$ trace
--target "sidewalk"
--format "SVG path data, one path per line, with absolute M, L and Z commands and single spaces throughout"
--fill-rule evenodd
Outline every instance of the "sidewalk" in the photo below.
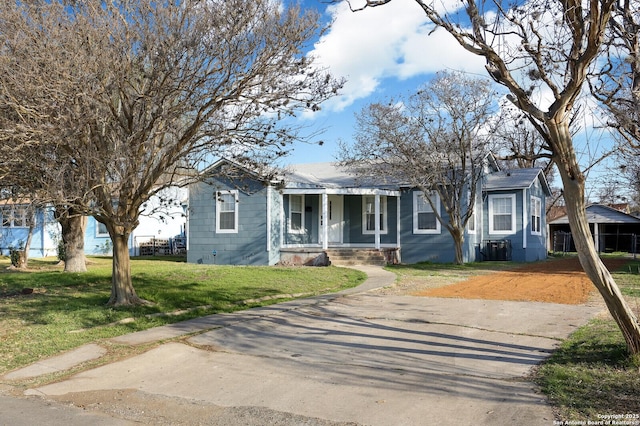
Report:
M 368 277 L 363 283 L 356 287 L 332 294 L 290 301 L 265 307 L 225 314 L 216 314 L 119 336 L 109 340 L 117 343 L 135 346 L 155 342 L 163 341 L 218 328 L 226 327 L 261 317 L 265 317 L 311 305 L 327 303 L 341 297 L 369 291 L 374 289 L 392 285 L 396 279 L 396 275 L 379 267 L 362 265 L 352 267 L 366 273 Z M 68 370 L 82 363 L 100 358 L 106 354 L 106 349 L 92 343 L 52 358 L 42 360 L 21 369 L 13 371 L 2 377 L 7 380 L 20 380 Z

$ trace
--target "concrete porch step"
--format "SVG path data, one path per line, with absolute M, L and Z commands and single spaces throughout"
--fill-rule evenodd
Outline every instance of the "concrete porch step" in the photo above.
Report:
M 332 265 L 340 266 L 367 265 L 385 266 L 387 263 L 383 252 L 373 249 L 328 249 L 326 252 Z

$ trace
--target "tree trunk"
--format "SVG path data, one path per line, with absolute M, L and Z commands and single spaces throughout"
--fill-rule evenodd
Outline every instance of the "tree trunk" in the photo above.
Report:
M 587 218 L 584 193 L 585 187 L 585 179 L 576 160 L 575 153 L 571 148 L 572 144 L 568 126 L 558 125 L 550 128 L 559 149 L 554 150 L 554 160 L 558 167 L 563 183 L 567 213 L 573 238 L 581 265 L 602 296 L 610 313 L 618 325 L 625 339 L 628 349 L 632 355 L 640 354 L 640 326 L 633 312 L 625 301 L 616 283 L 597 253 Z
M 62 239 L 64 244 L 65 256 L 64 262 L 65 262 L 64 272 L 87 272 L 84 248 L 84 239 L 87 220 L 85 216 L 70 214 L 57 217 L 62 229 Z
M 18 264 L 18 268 L 25 269 L 28 267 L 29 253 L 34 230 L 35 226 L 35 220 L 32 216 L 30 223 L 26 241 L 23 250 L 23 254 L 19 256 L 20 258 Z
M 107 225 L 113 244 L 112 285 L 111 295 L 107 305 L 114 306 L 131 306 L 149 303 L 144 300 L 139 298 L 136 293 L 132 283 L 129 249 L 128 244 L 129 232 L 116 232 L 113 226 Z
M 464 235 L 462 230 L 457 228 L 449 230 L 454 242 L 455 256 L 454 263 L 461 266 L 464 262 L 463 249 L 464 239 Z

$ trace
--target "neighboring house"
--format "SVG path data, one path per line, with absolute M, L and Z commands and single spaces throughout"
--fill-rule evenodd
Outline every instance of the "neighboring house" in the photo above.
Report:
M 421 192 L 402 185 L 381 185 L 359 181 L 330 162 L 290 166 L 281 181 L 268 181 L 249 171 L 241 181 L 211 177 L 191 186 L 189 191 L 188 262 L 248 265 L 273 265 L 279 263 L 307 263 L 318 256 L 336 249 L 375 250 L 387 253 L 387 259 L 411 263 L 424 261 L 449 262 L 454 261 L 454 246 L 450 234 L 435 218 L 435 214 Z M 487 169 L 477 194 L 475 215 L 465 233 L 464 261 L 495 260 L 533 261 L 546 258 L 546 227 L 543 208 L 549 188 L 541 169 L 521 169 L 502 172 L 492 162 Z M 204 172 L 216 176 L 216 169 L 235 165 L 225 160 L 220 160 Z M 443 218 L 447 220 L 446 211 L 438 207 Z M 435 201 L 436 206 L 441 206 L 434 192 Z
M 186 201 L 188 193 L 186 188 L 171 187 L 154 196 L 145 204 L 138 227 L 133 232 L 129 240 L 129 251 L 132 256 L 159 254 L 186 254 Z M 20 248 L 27 240 L 32 215 L 28 213 L 31 206 L 4 200 L 0 204 L 0 254 L 9 255 L 10 248 Z M 30 248 L 29 257 L 34 258 L 57 256 L 57 245 L 61 238 L 60 226 L 54 218 L 52 207 L 35 209 L 35 224 Z M 92 217 L 88 217 L 85 233 L 85 254 L 90 255 L 112 255 L 112 244 L 105 226 Z M 166 200 L 180 200 L 168 204 Z
M 53 216 L 53 210 L 40 208 L 33 210 L 30 204 L 6 200 L 0 200 L 0 254 L 9 255 L 11 249 L 17 249 L 24 248 L 32 221 L 35 221 L 28 257 L 40 257 L 55 256 L 57 252 L 57 243 L 60 232 L 60 228 Z
M 188 192 L 187 188 L 170 187 L 153 196 L 143 207 L 142 213 L 139 219 L 139 224 L 129 238 L 129 251 L 131 256 L 135 256 L 159 254 L 186 254 L 186 203 Z M 111 255 L 113 246 L 105 225 L 99 222 L 94 217 L 89 217 L 85 234 L 85 253 L 89 255 Z
M 640 219 L 624 212 L 615 207 L 599 204 L 592 204 L 586 207 L 587 217 L 597 252 L 611 252 L 615 251 L 637 253 L 640 248 L 638 237 L 640 233 Z M 548 222 L 549 232 L 548 246 L 550 251 L 561 252 L 576 252 L 571 233 L 568 218 L 566 214 Z

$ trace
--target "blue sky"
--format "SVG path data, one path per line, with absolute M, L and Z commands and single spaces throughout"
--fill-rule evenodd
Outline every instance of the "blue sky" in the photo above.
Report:
M 318 0 L 304 0 L 302 6 L 315 8 L 323 13 L 323 19 L 334 21 L 329 31 L 316 41 L 310 51 L 319 66 L 328 68 L 334 76 L 347 78 L 347 82 L 340 95 L 324 103 L 321 111 L 307 117 L 305 122 L 314 130 L 326 129 L 320 137 L 324 142 L 323 146 L 296 144 L 292 153 L 284 162 L 289 164 L 332 161 L 336 159 L 339 140 L 351 141 L 355 126 L 354 114 L 370 103 L 385 100 L 393 96 L 404 96 L 429 81 L 435 72 L 442 70 L 460 70 L 486 79 L 485 61 L 461 48 L 450 35 L 441 29 L 429 34 L 434 28 L 414 0 L 395 0 L 385 6 L 352 13 L 345 2 L 329 5 Z M 611 145 L 609 138 L 601 133 L 592 130 L 580 136 L 584 160 L 595 147 L 602 150 Z M 442 0 L 443 6 L 453 10 L 462 3 L 455 0 Z M 592 177 L 601 175 L 606 169 L 606 163 L 593 172 Z M 598 186 L 596 179 L 590 178 L 591 188 Z M 359 5 L 358 0 L 353 0 L 353 5 Z M 588 145 L 585 134 L 590 136 Z
M 328 68 L 335 77 L 344 77 L 347 81 L 340 95 L 322 104 L 322 110 L 306 117 L 306 121 L 314 129 L 326 129 L 319 138 L 326 143 L 322 146 L 300 144 L 295 146 L 294 152 L 287 159 L 287 163 L 299 163 L 333 161 L 336 157 L 338 139 L 351 140 L 355 125 L 354 114 L 370 103 L 409 93 L 428 81 L 435 72 L 446 69 L 461 70 L 486 77 L 483 60 L 465 51 L 444 31 L 438 31 L 430 36 L 426 35 L 433 27 L 413 0 L 395 0 L 384 7 L 372 8 L 356 13 L 351 12 L 345 2 L 338 5 L 327 5 L 317 0 L 305 0 L 303 6 L 316 8 L 323 12 L 324 20 L 333 20 L 333 24 L 328 32 L 316 42 L 310 52 L 319 66 Z

